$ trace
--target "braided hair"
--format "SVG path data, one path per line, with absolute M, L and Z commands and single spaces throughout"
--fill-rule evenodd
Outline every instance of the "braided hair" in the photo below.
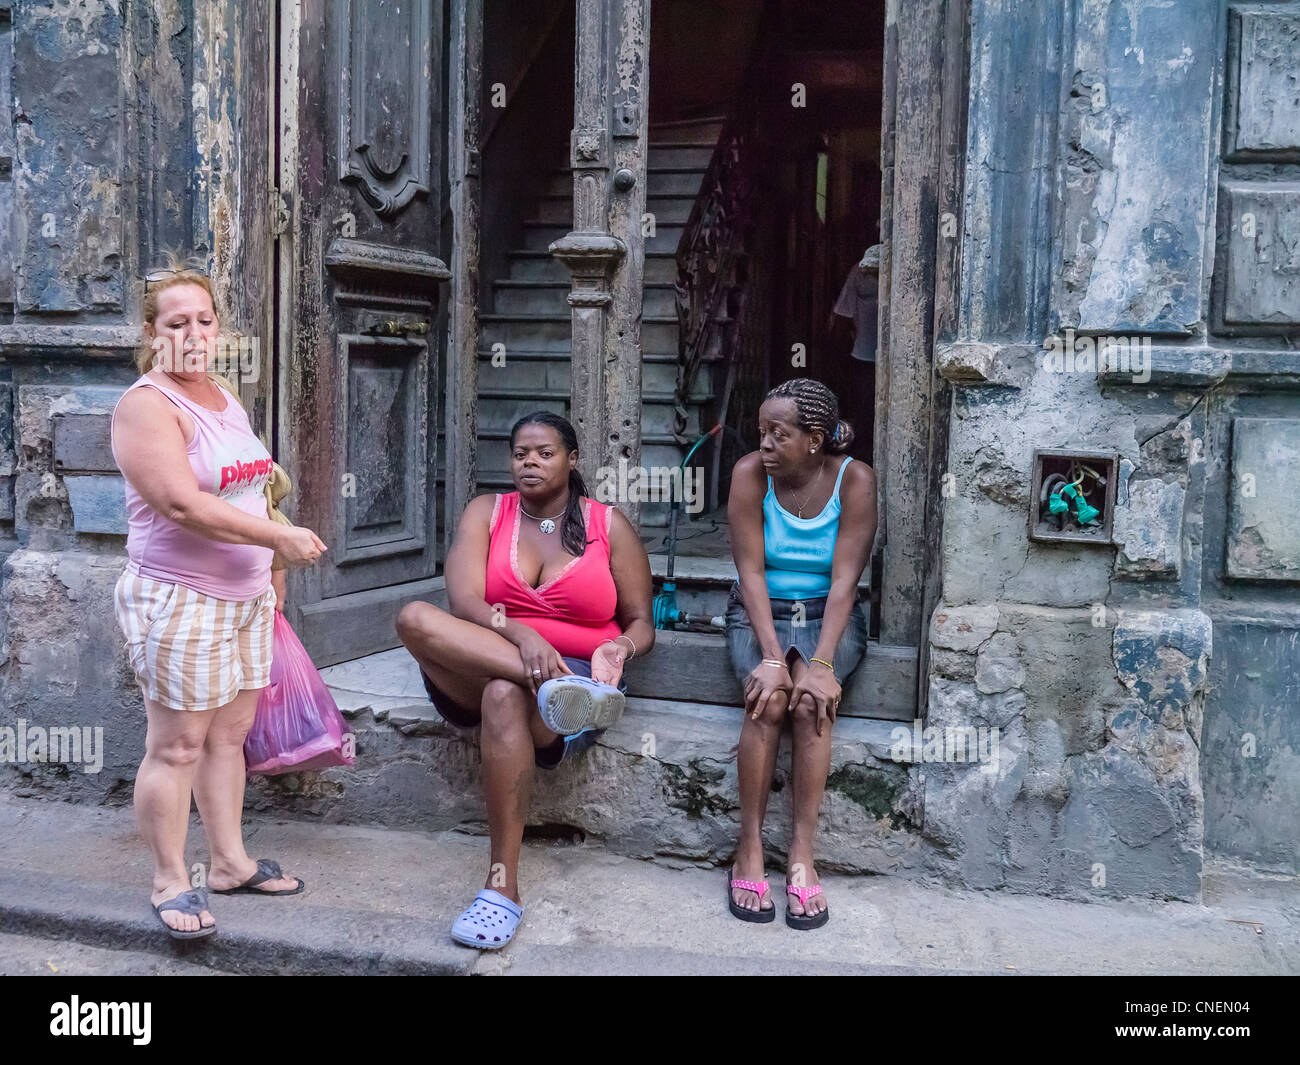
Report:
M 570 469 L 568 482 L 569 492 L 568 503 L 561 522 L 561 542 L 567 552 L 576 557 L 583 555 L 588 542 L 582 512 L 581 499 L 588 493 L 584 480 L 575 467 Z M 570 422 L 561 416 L 547 411 L 535 411 L 521 417 L 512 427 L 510 433 L 510 443 L 512 450 L 519 430 L 528 424 L 538 424 L 552 428 L 557 432 L 566 451 L 575 452 L 578 448 L 576 432 Z
M 839 407 L 836 395 L 824 384 L 811 378 L 796 378 L 779 384 L 766 394 L 765 399 L 791 399 L 795 405 L 797 422 L 804 431 L 820 430 L 824 436 L 824 448 L 831 453 L 842 453 L 847 451 L 854 439 L 855 434 L 849 423 L 839 418 Z

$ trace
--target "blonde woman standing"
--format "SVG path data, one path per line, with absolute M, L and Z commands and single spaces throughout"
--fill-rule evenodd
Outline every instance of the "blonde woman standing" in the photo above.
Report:
M 196 270 L 168 269 L 147 276 L 142 308 L 145 344 L 136 361 L 142 375 L 118 402 L 112 418 L 112 451 L 126 481 L 129 562 L 116 588 L 116 613 L 144 700 L 148 722 L 145 753 L 135 780 L 134 799 L 138 825 L 155 858 L 151 904 L 172 938 L 198 938 L 216 931 L 205 888 L 192 889 L 183 855 L 192 793 L 212 851 L 206 886 L 219 893 L 298 894 L 303 881 L 283 875 L 275 861 L 250 859 L 243 845 L 241 821 L 246 774 L 242 746 L 261 690 L 269 681 L 272 623 L 277 597 L 270 574 L 275 552 L 288 564 L 313 563 L 326 548 L 311 530 L 270 521 L 264 489 L 273 469 L 270 455 L 253 433 L 240 402 L 215 382 L 209 368 L 219 325 L 209 278 Z

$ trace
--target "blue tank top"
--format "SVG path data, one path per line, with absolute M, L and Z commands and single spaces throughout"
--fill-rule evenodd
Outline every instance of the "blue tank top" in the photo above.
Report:
M 803 519 L 789 513 L 779 504 L 770 475 L 767 492 L 763 500 L 765 573 L 769 597 L 780 599 L 811 599 L 828 595 L 831 585 L 832 562 L 841 510 L 840 488 L 844 472 L 853 458 L 846 457 L 839 470 L 831 497 L 821 512 L 814 517 Z

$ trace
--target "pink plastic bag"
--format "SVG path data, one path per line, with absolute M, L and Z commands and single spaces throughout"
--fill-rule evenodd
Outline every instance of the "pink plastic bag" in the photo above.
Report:
M 253 722 L 244 744 L 247 773 L 269 775 L 353 764 L 353 737 L 318 671 L 282 613 L 275 611 L 273 634 L 273 656 L 269 684 L 260 695 Z

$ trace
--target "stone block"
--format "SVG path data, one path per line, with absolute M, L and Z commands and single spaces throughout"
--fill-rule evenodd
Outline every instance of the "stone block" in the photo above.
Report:
M 1225 153 L 1230 161 L 1257 158 L 1288 158 L 1300 154 L 1300 83 L 1296 76 L 1296 58 L 1300 53 L 1300 9 L 1292 5 L 1279 5 L 1272 10 L 1234 5 L 1229 9 L 1228 79 L 1225 112 Z
M 1025 675 L 1023 663 L 1020 658 L 1016 642 L 1012 636 L 1006 633 L 997 633 L 979 649 L 976 661 L 975 678 L 977 690 L 985 694 L 1003 693 L 1023 685 Z
M 994 604 L 952 607 L 940 604 L 931 620 L 930 639 L 934 646 L 953 651 L 972 652 L 994 633 L 998 623 L 998 607 Z
M 14 728 L 21 719 L 27 727 L 102 729 L 102 765 L 95 771 L 89 765 L 34 761 L 2 766 L 10 777 L 6 784 L 45 791 L 54 797 L 87 801 L 126 800 L 144 747 L 145 715 L 141 694 L 129 665 L 113 609 L 114 589 L 125 560 L 118 556 L 77 551 L 46 552 L 24 548 L 12 552 L 5 564 L 2 597 L 8 655 L 7 676 L 0 704 L 0 723 Z
M 1300 325 L 1300 181 L 1225 181 L 1222 186 L 1222 201 L 1220 242 L 1223 247 L 1223 274 L 1219 279 L 1224 325 L 1244 327 L 1239 331 Z
M 73 527 L 78 532 L 124 535 L 128 532 L 123 478 L 119 476 L 67 475 L 63 480 L 73 518 Z
M 1216 143 L 1215 88 L 1221 49 L 1217 23 L 1201 5 L 1116 3 L 1111 0 L 1073 0 L 1074 53 L 1066 58 L 1067 70 L 1076 71 L 1064 136 L 1071 148 L 1064 188 L 1062 259 L 1058 269 L 1068 291 L 1058 294 L 1063 324 L 1096 333 L 1188 335 L 1200 324 L 1203 267 L 1207 244 L 1207 164 Z M 1077 300 L 1077 317 L 1069 306 Z
M 1175 579 L 1179 576 L 1182 556 L 1183 519 L 1186 489 L 1182 483 L 1156 478 L 1129 481 L 1125 506 L 1116 508 L 1115 539 L 1119 546 L 1115 563 L 1115 574 L 1130 578 L 1162 578 Z
M 1143 705 L 1145 713 L 1165 727 L 1186 727 L 1194 739 L 1199 739 L 1200 723 L 1199 699 L 1204 690 L 1212 644 L 1212 627 L 1209 617 L 1198 609 L 1183 609 L 1166 611 L 1121 611 L 1113 635 L 1113 652 L 1118 679 Z
M 1300 419 L 1238 418 L 1233 420 L 1232 475 L 1229 489 L 1226 560 L 1226 571 L 1228 578 L 1276 581 L 1300 581 L 1300 525 L 1294 514 L 1295 485 L 1300 482 Z

